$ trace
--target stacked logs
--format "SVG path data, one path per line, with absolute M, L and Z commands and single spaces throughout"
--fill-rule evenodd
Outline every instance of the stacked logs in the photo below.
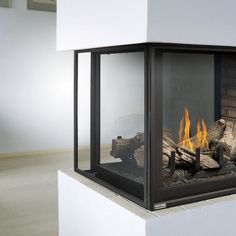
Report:
M 217 121 L 209 128 L 207 137 L 209 144 L 209 150 L 201 150 L 200 157 L 200 168 L 205 170 L 210 169 L 216 169 L 220 167 L 217 153 L 220 147 L 223 147 L 224 153 L 224 159 L 227 161 L 231 160 L 236 162 L 236 124 L 231 121 L 226 121 L 222 119 Z M 139 131 L 136 136 L 130 139 L 122 139 L 122 136 L 112 140 L 112 147 L 111 154 L 113 157 L 122 159 L 123 162 L 127 159 L 135 159 L 138 167 L 143 168 L 144 166 L 144 134 Z M 162 152 L 163 168 L 168 168 L 169 161 L 171 157 L 171 152 L 175 152 L 175 164 L 177 168 L 190 168 L 195 165 L 196 159 L 196 153 L 187 149 L 182 147 L 174 142 L 169 130 L 165 129 L 163 131 L 163 150 Z M 191 142 L 194 143 L 197 137 L 195 136 L 191 138 Z

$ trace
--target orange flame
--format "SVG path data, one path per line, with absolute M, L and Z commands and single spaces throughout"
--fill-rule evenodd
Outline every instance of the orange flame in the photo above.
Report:
M 184 137 L 182 142 L 184 147 L 189 148 L 187 149 L 193 150 L 193 146 L 190 140 L 190 132 L 191 124 L 189 114 L 189 112 L 187 108 L 185 108 L 185 122 Z
M 203 131 L 202 135 L 201 148 L 208 148 L 207 132 L 207 128 L 205 123 L 203 119 L 202 120 L 202 125 Z
M 199 118 L 197 125 L 197 132 L 195 142 L 191 140 L 190 134 L 191 128 L 191 124 L 190 119 L 189 112 L 187 108 L 185 108 L 185 114 L 184 118 L 182 118 L 180 122 L 179 135 L 179 145 L 192 151 L 196 150 L 196 148 L 208 148 L 207 132 L 207 128 L 205 123 L 203 119 L 202 118 L 201 122 Z M 183 135 L 183 127 L 184 129 L 184 138 Z M 184 119 L 185 121 L 185 129 L 184 126 Z
M 195 144 L 196 148 L 201 147 L 202 136 L 201 129 L 201 125 L 200 118 L 198 121 L 197 128 L 196 143 Z

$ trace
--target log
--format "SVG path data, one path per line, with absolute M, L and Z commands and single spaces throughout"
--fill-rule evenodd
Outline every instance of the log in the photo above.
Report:
M 236 141 L 235 144 L 232 150 L 232 152 L 230 158 L 231 161 L 236 161 Z
M 227 120 L 225 129 L 221 138 L 217 140 L 211 140 L 209 144 L 209 149 L 215 152 L 217 145 L 220 145 L 224 147 L 224 158 L 225 160 L 229 160 L 236 161 L 236 123 L 233 121 L 231 121 Z
M 138 166 L 139 167 L 144 167 L 144 145 L 142 145 L 142 146 L 134 151 L 134 155 L 133 155 L 135 159 Z
M 169 159 L 171 155 L 171 151 L 175 151 L 177 146 L 172 139 L 170 131 L 166 129 L 164 129 L 163 132 L 163 154 L 162 158 L 163 164 L 163 168 L 167 168 L 168 167 Z M 144 144 L 144 137 L 143 133 L 138 133 L 131 141 L 132 150 L 133 149 L 135 149 L 134 152 L 133 156 L 136 161 L 136 162 L 139 167 L 144 167 L 144 145 L 139 146 L 141 145 L 139 144 Z M 177 160 L 177 164 L 179 161 L 179 155 L 176 155 Z
M 215 142 L 211 142 L 209 145 L 210 151 L 207 153 L 211 155 L 214 160 L 218 161 L 218 154 L 219 146 L 222 146 L 224 151 L 224 159 L 225 161 L 229 161 L 230 160 L 230 156 L 228 155 L 226 155 L 225 150 L 226 152 L 227 147 L 226 145 L 218 141 L 213 141 Z
M 121 136 L 116 139 L 113 139 L 112 142 L 112 149 L 110 152 L 111 156 L 116 157 L 114 158 L 119 158 L 122 160 L 129 158 L 129 159 L 133 157 L 134 151 L 144 145 L 144 133 L 140 132 L 138 132 L 135 136 L 134 138 L 128 139 L 123 139 Z
M 202 154 L 200 156 L 200 167 L 203 169 L 214 169 L 219 168 L 219 165 L 211 156 Z M 196 153 L 190 151 L 181 147 L 179 147 L 178 150 L 181 154 L 180 158 L 192 165 L 194 165 L 194 164 L 196 160 Z
M 222 142 L 221 141 L 223 138 L 227 129 L 227 123 L 224 119 L 220 119 L 212 124 L 209 129 L 208 132 L 207 137 L 209 144 L 209 150 L 201 150 L 201 168 L 206 169 L 218 168 L 219 166 L 216 161 L 217 160 L 213 160 L 218 158 L 215 157 L 217 156 L 215 152 L 217 145 Z M 187 161 L 192 162 L 190 160 L 191 158 L 193 163 L 195 160 L 195 153 L 181 146 L 178 150 L 182 153 L 183 157 L 182 158 Z M 190 139 L 192 143 L 196 143 L 196 136 L 194 136 Z M 229 160 L 228 154 L 224 152 L 224 156 L 225 160 Z M 229 149 L 226 144 L 221 144 L 225 146 L 225 149 L 229 150 Z M 178 144 L 179 147 L 182 144 Z
M 133 155 L 133 153 L 131 149 L 131 139 L 125 139 L 119 138 L 117 139 L 113 139 L 112 142 L 112 149 L 110 153 L 113 157 L 118 158 L 120 158 L 122 160 L 129 158 Z
M 233 131 L 234 135 L 233 140 L 234 138 L 234 143 L 232 148 L 231 157 L 230 156 L 231 160 L 236 161 L 236 120 L 234 123 L 234 130 Z
M 143 144 L 144 146 L 144 133 L 142 132 L 138 132 L 130 141 L 131 147 L 130 147 L 133 152 L 137 149 L 141 147 Z
M 144 133 L 138 132 L 134 138 L 128 139 L 123 139 L 121 138 L 112 140 L 112 148 L 111 155 L 116 158 L 120 158 L 124 160 L 128 158 L 135 158 L 136 162 L 139 167 L 144 167 Z M 176 166 L 180 168 L 185 168 L 194 165 L 196 158 L 196 153 L 179 146 L 174 142 L 171 133 L 168 129 L 163 129 L 163 147 L 162 156 L 163 168 L 168 168 L 169 159 L 171 156 L 171 152 L 176 152 L 175 159 Z M 217 145 L 219 139 L 222 139 L 224 132 L 226 128 L 226 124 L 225 120 L 221 119 L 214 123 L 210 128 L 208 132 L 208 139 L 213 140 Z M 219 164 L 212 157 L 214 151 L 210 151 L 201 153 L 200 162 L 200 167 L 203 169 L 212 169 L 219 168 Z M 196 141 L 196 136 L 191 138 L 192 142 Z
M 182 158 L 182 157 L 178 151 L 177 146 L 177 145 L 173 140 L 170 134 L 167 130 L 164 130 L 163 133 L 163 141 L 162 160 L 163 167 L 164 169 L 168 168 L 169 160 L 171 156 L 171 152 L 173 151 L 176 152 L 175 155 L 175 165 L 181 168 L 185 168 L 189 167 L 194 164 L 194 161 L 191 159 Z M 144 147 L 142 144 L 142 146 L 134 151 L 134 159 L 135 159 L 138 166 L 140 167 L 144 167 Z M 211 168 L 210 165 L 209 168 Z
M 213 125 L 208 129 L 208 133 L 207 138 L 209 143 L 210 141 L 211 140 L 220 140 L 223 136 L 224 130 L 225 132 L 226 125 L 226 121 L 223 119 L 221 119 L 213 123 Z
M 134 155 L 133 155 L 135 159 L 138 166 L 138 167 L 143 168 L 144 166 L 144 146 L 141 146 L 141 147 L 137 149 L 134 151 Z M 162 160 L 163 164 L 163 167 L 164 169 L 168 167 L 169 161 L 169 154 L 167 155 L 168 154 L 163 154 Z
M 177 151 L 178 145 L 173 141 L 172 136 L 168 129 L 164 129 L 163 132 L 163 143 L 162 156 L 163 168 L 169 167 L 168 166 L 169 160 L 171 157 L 171 152 L 176 152 L 175 155 L 175 164 L 180 167 L 181 166 L 186 168 L 186 165 L 189 166 L 186 162 L 182 160 L 180 155 Z
M 224 145 L 225 149 L 225 155 L 230 156 L 235 144 L 234 135 L 233 130 L 234 132 L 234 122 L 232 121 L 226 121 L 226 127 L 224 131 L 223 136 L 219 141 L 220 143 Z

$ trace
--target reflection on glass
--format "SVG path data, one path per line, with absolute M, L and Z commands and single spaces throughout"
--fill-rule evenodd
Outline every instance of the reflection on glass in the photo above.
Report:
M 143 182 L 144 145 L 144 52 L 134 52 L 130 53 L 107 54 L 101 55 L 101 137 L 100 156 L 101 162 L 101 166 L 115 173 L 123 176 L 137 182 Z
M 78 164 L 80 169 L 84 170 L 88 170 L 90 167 L 90 80 L 90 74 L 91 54 L 89 53 L 82 53 L 78 55 L 78 110 Z

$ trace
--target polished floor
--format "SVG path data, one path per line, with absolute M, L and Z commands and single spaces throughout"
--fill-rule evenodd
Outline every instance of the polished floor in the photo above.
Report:
M 0 158 L 0 236 L 58 236 L 58 221 L 57 198 L 57 169 L 72 168 L 73 164 L 72 153 L 63 154 L 56 154 L 21 157 L 16 157 Z

